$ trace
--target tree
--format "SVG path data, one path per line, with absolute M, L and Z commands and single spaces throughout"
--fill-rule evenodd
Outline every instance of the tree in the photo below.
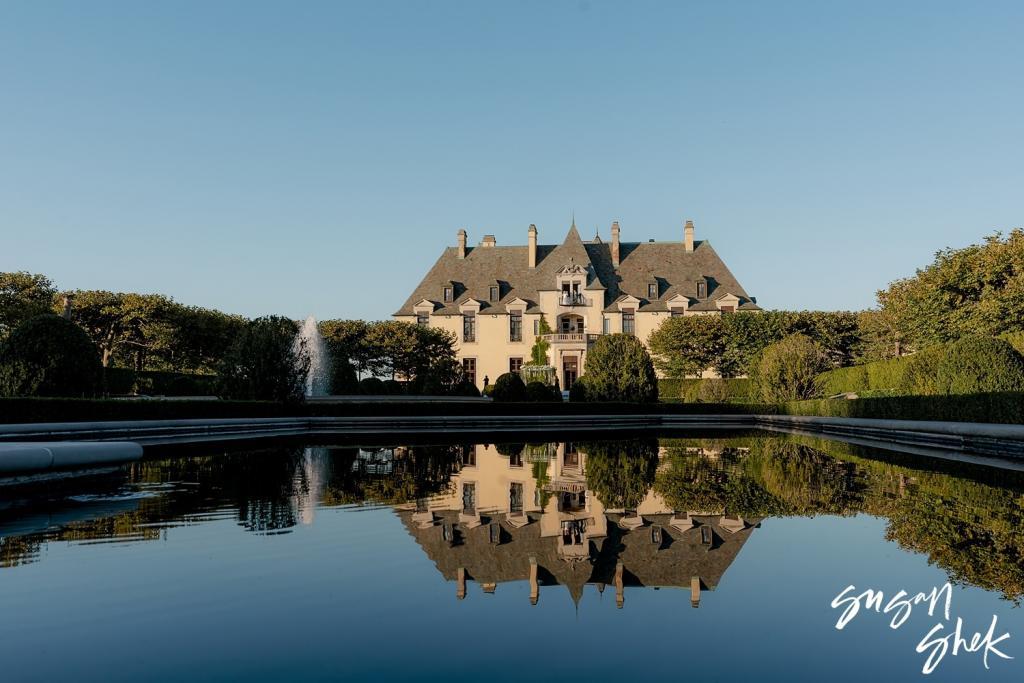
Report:
M 101 372 L 97 350 L 83 330 L 72 322 L 54 314 L 44 314 L 32 318 L 19 325 L 0 346 L 0 395 L 13 396 L 44 396 L 89 397 L 95 395 L 100 383 Z
M 612 334 L 600 336 L 587 353 L 585 365 L 586 398 L 590 401 L 653 402 L 657 400 L 657 380 L 651 358 L 642 343 L 632 335 Z
M 818 375 L 828 367 L 828 361 L 820 346 L 806 335 L 794 334 L 766 348 L 756 364 L 752 379 L 762 400 L 772 403 L 812 398 L 818 391 Z
M 45 275 L 22 272 L 0 272 L 0 340 L 6 338 L 15 327 L 33 317 L 50 311 L 55 295 L 55 290 L 52 283 Z
M 879 306 L 901 338 L 915 349 L 972 335 L 997 336 L 1005 332 L 1024 330 L 1024 230 L 1017 228 L 1004 237 L 998 232 L 985 238 L 984 242 L 959 249 L 946 249 L 937 253 L 931 264 L 917 271 L 913 277 L 895 281 L 885 290 L 878 292 Z
M 722 316 L 714 315 L 694 315 L 667 318 L 650 336 L 648 342 L 657 366 L 667 377 L 682 378 L 689 376 L 698 376 L 705 370 L 717 367 L 721 362 L 721 356 L 725 348 L 725 333 Z
M 173 325 L 171 318 L 173 303 L 170 299 L 161 295 L 149 295 L 130 293 L 117 293 L 98 290 L 80 291 L 75 292 L 71 319 L 83 328 L 100 351 L 102 366 L 110 367 L 116 354 L 121 363 L 139 370 L 144 369 L 146 354 L 166 352 L 172 347 Z
M 538 334 L 531 349 L 530 365 L 544 366 L 549 364 L 548 355 L 550 344 L 544 337 L 552 333 L 552 331 L 544 315 L 542 313 L 539 318 L 538 329 Z
M 279 316 L 267 316 L 250 321 L 239 333 L 219 367 L 219 373 L 224 395 L 229 398 L 243 400 L 260 400 L 286 402 L 297 402 L 303 400 L 306 377 L 309 363 L 307 354 L 293 347 L 298 328 L 294 321 Z

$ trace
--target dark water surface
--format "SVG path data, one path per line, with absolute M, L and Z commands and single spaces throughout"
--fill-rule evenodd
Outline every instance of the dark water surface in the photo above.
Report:
M 1024 555 L 1024 476 L 1015 472 L 956 464 L 800 437 L 753 433 L 724 438 L 644 437 L 613 441 L 379 446 L 280 446 L 242 452 L 173 452 L 119 469 L 27 487 L 0 486 L 0 681 L 411 680 L 464 681 L 489 680 L 914 680 L 960 618 L 967 645 L 975 632 L 1012 635 L 994 646 L 1014 660 L 968 652 L 949 649 L 927 680 L 1020 681 L 1024 676 Z M 942 592 L 934 615 L 917 603 L 896 630 L 889 625 L 899 610 L 882 615 L 865 605 L 842 631 L 834 628 L 842 610 L 830 604 L 848 585 L 885 592 L 883 607 L 900 591 L 928 593 L 950 582 L 948 621 Z M 932 647 L 915 650 L 933 627 Z

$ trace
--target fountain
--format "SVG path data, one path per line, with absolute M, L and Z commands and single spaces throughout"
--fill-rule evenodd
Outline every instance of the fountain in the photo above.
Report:
M 331 359 L 323 338 L 319 331 L 316 319 L 311 315 L 305 321 L 294 342 L 294 350 L 296 354 L 303 354 L 309 359 L 309 365 L 305 381 L 305 396 L 310 397 L 325 396 L 330 393 L 331 385 Z

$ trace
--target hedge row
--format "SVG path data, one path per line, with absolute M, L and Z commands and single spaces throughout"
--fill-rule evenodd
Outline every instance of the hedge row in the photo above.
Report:
M 808 416 L 916 420 L 1020 424 L 1024 423 L 1024 393 L 1001 392 L 980 394 L 916 396 L 894 396 L 861 398 L 853 400 L 835 399 L 820 399 L 787 403 L 777 407 L 777 414 Z
M 255 401 L 221 401 L 82 399 L 0 398 L 0 423 L 61 422 L 131 420 L 243 418 L 257 417 L 406 416 L 429 415 L 443 416 L 494 415 L 617 415 L 644 414 L 754 414 L 771 409 L 766 407 L 737 404 L 694 404 L 672 403 L 636 404 L 618 403 L 495 403 L 490 401 L 470 402 L 391 401 L 383 402 L 308 403 L 292 405 Z
M 714 393 L 715 397 L 728 402 L 747 402 L 754 392 L 752 381 L 748 378 L 708 379 L 685 379 L 663 378 L 658 380 L 658 388 L 659 400 L 681 400 L 689 403 L 698 402 L 707 402 L 702 400 L 701 394 Z M 715 389 L 709 392 L 710 385 L 715 385 Z

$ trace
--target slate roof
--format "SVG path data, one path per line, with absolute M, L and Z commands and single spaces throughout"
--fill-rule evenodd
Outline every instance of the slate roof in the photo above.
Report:
M 620 243 L 620 264 L 617 270 L 612 266 L 611 245 L 598 239 L 583 242 L 574 223 L 560 245 L 537 245 L 537 268 L 528 268 L 528 246 L 467 247 L 466 257 L 459 260 L 457 247 L 448 247 L 395 315 L 413 315 L 415 305 L 424 300 L 434 302 L 434 314 L 458 315 L 460 304 L 471 298 L 482 302 L 481 313 L 505 313 L 507 304 L 518 297 L 528 302 L 527 312 L 538 312 L 539 292 L 556 289 L 556 273 L 564 266 L 578 264 L 591 271 L 586 288 L 588 295 L 603 298 L 603 310 L 617 310 L 617 302 L 628 294 L 640 299 L 639 311 L 668 311 L 667 301 L 679 293 L 689 298 L 689 310 L 718 310 L 715 301 L 731 293 L 739 298 L 738 310 L 760 310 L 707 241 L 695 241 L 693 252 L 686 252 L 683 242 Z M 707 297 L 698 301 L 696 283 L 703 278 L 707 283 Z M 454 301 L 444 304 L 443 288 L 454 282 Z M 489 302 L 489 287 L 498 282 L 501 297 L 495 302 Z M 658 284 L 658 297 L 651 299 L 647 297 L 649 281 Z

